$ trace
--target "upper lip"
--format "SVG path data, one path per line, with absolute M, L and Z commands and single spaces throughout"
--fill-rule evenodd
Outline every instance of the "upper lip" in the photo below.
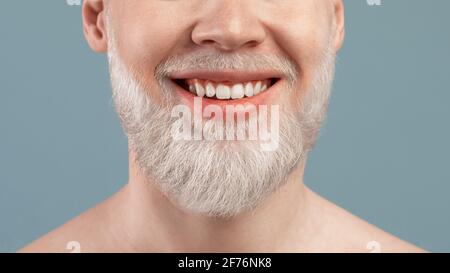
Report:
M 193 79 L 200 79 L 212 81 L 217 82 L 242 82 L 257 81 L 269 79 L 278 79 L 283 77 L 283 74 L 277 71 L 250 71 L 228 70 L 213 71 L 205 70 L 195 70 L 190 71 L 183 71 L 171 73 L 169 77 L 174 80 Z

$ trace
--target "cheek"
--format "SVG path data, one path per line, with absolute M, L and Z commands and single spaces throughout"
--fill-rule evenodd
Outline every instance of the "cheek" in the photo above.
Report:
M 158 34 L 154 33 L 153 37 L 148 37 L 148 32 L 141 33 L 139 30 L 133 30 L 123 34 L 119 41 L 127 41 L 118 45 L 118 52 L 125 66 L 130 69 L 136 81 L 148 91 L 150 96 L 155 99 L 158 99 L 158 91 L 154 88 L 156 84 L 154 76 L 155 68 L 159 62 L 159 57 L 164 54 L 164 49 L 161 44 L 155 41 Z
M 319 22 L 311 20 L 302 20 L 284 26 L 282 31 L 278 31 L 278 37 L 279 45 L 297 65 L 297 69 L 299 73 L 299 77 L 290 101 L 294 104 L 292 107 L 298 107 L 297 102 L 301 100 L 304 93 L 310 90 L 313 83 L 313 80 L 316 75 L 317 67 L 321 64 L 323 53 L 328 50 L 330 45 L 329 38 L 329 30 L 325 27 L 321 27 Z
M 138 16 L 134 15 L 133 19 L 124 20 L 120 20 L 120 24 L 116 25 L 116 38 L 118 54 L 126 66 L 130 68 L 136 80 L 143 86 L 150 91 L 153 98 L 157 99 L 161 96 L 158 91 L 154 76 L 156 66 L 163 60 L 174 53 L 173 47 L 179 44 L 178 41 L 182 38 L 183 32 L 181 28 L 174 24 L 165 21 L 160 16 L 142 15 Z

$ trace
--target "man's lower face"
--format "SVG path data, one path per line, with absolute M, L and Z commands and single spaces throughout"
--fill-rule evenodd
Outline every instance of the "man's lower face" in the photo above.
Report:
M 314 146 L 321 123 L 325 116 L 334 69 L 334 55 L 329 52 L 323 55 L 320 65 L 315 68 L 315 76 L 310 87 L 305 90 L 298 90 L 299 78 L 291 61 L 274 56 L 257 56 L 237 54 L 198 54 L 186 56 L 175 56 L 163 61 L 156 68 L 155 79 L 157 90 L 149 90 L 139 85 L 139 79 L 134 78 L 117 53 L 114 39 L 111 33 L 110 49 L 108 53 L 115 106 L 136 157 L 136 162 L 151 183 L 155 184 L 176 206 L 191 212 L 220 217 L 229 217 L 253 209 L 263 200 L 286 182 L 289 175 L 306 158 L 307 152 Z M 276 128 L 278 132 L 269 132 L 269 136 L 278 135 L 276 149 L 262 149 L 262 139 L 236 139 L 237 131 L 243 128 L 246 136 L 250 136 L 254 122 L 259 129 L 262 121 L 270 128 Z M 238 113 L 251 106 L 258 110 L 256 115 L 246 115 L 244 119 L 237 119 Z M 261 119 L 260 106 L 268 106 L 267 117 Z M 180 121 L 179 113 L 189 114 L 193 119 Z M 279 114 L 275 120 L 271 114 L 274 106 L 278 106 Z M 299 92 L 303 93 L 298 104 L 291 101 Z M 208 108 L 216 109 L 219 113 L 205 114 Z M 163 99 L 156 100 L 149 94 L 159 94 Z M 190 133 L 182 132 L 182 137 L 173 132 L 185 129 Z M 195 122 L 198 112 L 202 118 L 199 124 Z M 226 107 L 246 106 L 231 111 Z M 190 111 L 173 111 L 185 106 Z M 235 123 L 230 126 L 225 125 L 231 120 Z M 199 100 L 202 105 L 196 106 L 194 102 Z M 206 140 L 205 135 L 214 136 Z M 232 71 L 242 71 L 246 73 L 236 73 Z M 277 127 L 271 127 L 275 122 Z M 259 130 L 256 135 L 261 136 Z

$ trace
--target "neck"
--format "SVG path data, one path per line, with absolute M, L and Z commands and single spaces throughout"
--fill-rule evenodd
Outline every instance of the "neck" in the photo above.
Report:
M 120 205 L 123 213 L 121 235 L 126 235 L 128 247 L 133 251 L 192 252 L 260 252 L 289 251 L 292 246 L 292 238 L 296 235 L 296 243 L 308 237 L 312 230 L 308 230 L 309 223 L 308 196 L 309 191 L 303 183 L 304 163 L 299 165 L 290 175 L 287 182 L 278 190 L 266 199 L 255 209 L 230 218 L 219 218 L 196 214 L 178 208 L 143 175 L 134 161 L 134 154 L 130 148 L 129 182 L 118 195 Z M 302 238 L 298 237 L 300 233 Z

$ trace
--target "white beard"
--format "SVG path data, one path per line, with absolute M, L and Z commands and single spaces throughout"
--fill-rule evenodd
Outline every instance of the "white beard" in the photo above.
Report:
M 171 116 L 171 108 L 175 103 L 174 92 L 168 88 L 162 79 L 158 80 L 160 90 L 153 90 L 164 94 L 167 104 L 164 106 L 151 98 L 148 91 L 140 85 L 120 59 L 115 47 L 115 42 L 111 31 L 109 31 L 110 43 L 108 54 L 114 102 L 122 124 L 136 155 L 136 162 L 147 178 L 178 207 L 193 212 L 215 217 L 230 217 L 255 208 L 268 196 L 284 185 L 290 173 L 305 160 L 308 152 L 313 148 L 322 122 L 325 117 L 328 104 L 330 89 L 334 73 L 334 55 L 327 53 L 322 58 L 321 66 L 316 71 L 317 76 L 312 87 L 304 93 L 299 109 L 291 109 L 286 102 L 288 95 L 280 106 L 279 139 L 279 148 L 272 152 L 262 151 L 257 143 L 246 141 L 234 142 L 194 140 L 188 141 L 173 140 L 171 129 L 174 120 Z M 193 65 L 178 61 L 177 67 Z M 249 62 L 244 55 L 243 67 L 248 67 Z M 288 93 L 297 91 L 290 86 L 286 86 Z M 228 62 L 230 66 L 239 67 L 239 63 Z M 211 127 L 207 120 L 206 127 Z M 215 62 L 221 65 L 225 62 Z

